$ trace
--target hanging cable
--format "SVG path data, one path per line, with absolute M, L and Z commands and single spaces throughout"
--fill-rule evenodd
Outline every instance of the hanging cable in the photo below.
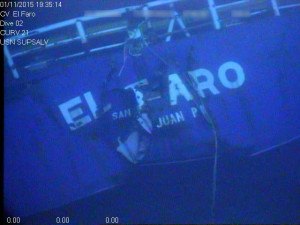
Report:
M 218 158 L 218 138 L 216 126 L 213 120 L 211 115 L 208 113 L 207 108 L 204 102 L 198 92 L 197 89 L 191 79 L 184 79 L 186 80 L 188 85 L 191 86 L 192 90 L 196 90 L 196 95 L 194 96 L 193 101 L 198 108 L 202 113 L 210 125 L 211 126 L 214 138 L 214 146 L 215 150 L 214 154 L 213 171 L 212 192 L 211 217 L 214 224 L 215 220 L 215 208 L 216 202 L 217 184 L 217 180 Z M 146 41 L 146 39 L 141 31 L 141 26 L 146 22 L 144 21 L 140 23 L 139 23 L 135 32 L 139 31 L 138 33 L 138 37 L 135 37 L 136 34 L 132 34 L 133 36 L 126 41 L 124 45 L 124 56 L 123 65 L 118 75 L 119 78 L 120 76 L 123 71 L 128 57 L 126 54 L 126 45 L 130 40 L 135 39 L 139 39 L 142 43 L 142 48 L 145 46 L 152 54 L 160 60 L 166 65 L 170 67 L 172 66 L 162 57 L 149 47 L 149 45 Z M 195 98 L 197 95 L 200 102 L 200 104 L 197 102 Z
M 200 106 L 199 107 L 206 120 L 207 120 L 211 127 L 213 132 L 214 140 L 214 146 L 215 150 L 214 155 L 213 172 L 212 189 L 212 196 L 211 213 L 212 223 L 215 223 L 215 208 L 216 200 L 217 184 L 217 180 L 218 160 L 218 141 L 217 130 L 216 125 L 211 115 L 208 113 L 207 108 L 200 94 L 199 95 Z M 188 81 L 192 87 L 197 91 L 197 88 L 195 82 L 194 83 L 191 79 L 187 79 L 187 83 Z M 195 103 L 196 105 L 196 101 L 194 101 Z
M 124 43 L 123 54 L 123 63 L 121 68 L 117 76 L 118 77 L 120 77 L 125 67 L 128 57 L 127 53 L 126 52 L 126 44 L 128 41 L 128 40 Z
M 215 149 L 214 153 L 213 172 L 212 190 L 212 194 L 211 213 L 212 223 L 215 223 L 215 209 L 216 201 L 217 185 L 217 181 L 218 161 L 218 140 L 217 131 L 215 123 L 212 118 L 212 116 L 208 113 L 207 108 L 202 98 L 198 93 L 197 91 L 196 91 L 199 96 L 200 106 L 199 103 L 193 97 L 193 101 L 198 108 L 202 113 L 210 125 L 212 129 L 214 138 L 214 149 Z M 153 50 L 151 49 L 147 43 L 145 43 L 145 45 L 151 53 L 159 59 L 165 64 L 170 67 L 169 63 L 162 57 Z M 186 79 L 187 83 L 195 90 L 197 90 L 194 84 L 193 83 L 190 79 Z

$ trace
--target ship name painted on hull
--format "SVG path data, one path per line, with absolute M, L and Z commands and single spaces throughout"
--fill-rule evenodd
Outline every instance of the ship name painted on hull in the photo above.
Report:
M 97 119 L 96 110 L 97 112 L 97 105 L 91 92 L 86 92 L 84 94 L 71 99 L 63 103 L 58 106 L 64 118 L 72 131 L 82 127 L 96 119 Z M 241 87 L 245 82 L 245 74 L 241 65 L 236 62 L 228 61 L 221 65 L 218 70 L 217 78 L 224 87 L 228 89 L 236 89 Z M 203 68 L 200 68 L 192 71 L 188 71 L 188 73 L 193 80 L 198 93 L 201 97 L 205 98 L 208 92 L 214 95 L 220 94 L 220 90 L 216 87 L 215 82 L 216 81 L 215 77 L 211 71 Z M 187 101 L 193 101 L 193 96 L 183 82 L 179 74 L 174 73 L 169 75 L 168 74 L 170 107 L 178 105 L 178 98 L 183 98 Z M 175 112 L 164 115 L 158 118 L 157 128 L 168 126 L 177 123 L 181 123 L 185 121 L 185 117 L 181 111 Z M 139 107 L 142 107 L 145 103 L 143 98 L 143 94 L 138 87 L 148 85 L 148 81 L 145 79 L 126 86 L 126 89 L 132 89 L 135 93 Z M 132 114 L 129 109 L 125 109 L 118 112 L 112 112 L 112 117 L 115 119 L 119 119 L 131 116 Z M 192 107 L 190 112 L 195 119 L 198 114 L 198 108 Z M 87 104 L 87 108 L 83 106 Z M 86 104 L 83 104 L 85 100 Z

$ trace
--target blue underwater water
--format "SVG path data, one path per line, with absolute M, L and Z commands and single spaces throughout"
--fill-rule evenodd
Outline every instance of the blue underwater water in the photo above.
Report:
M 140 168 L 129 178 L 127 184 L 100 194 L 96 194 L 80 201 L 72 203 L 66 206 L 33 217 L 29 217 L 28 221 L 37 224 L 50 222 L 54 216 L 61 216 L 70 215 L 74 224 L 103 224 L 106 217 L 119 217 L 121 223 L 130 224 L 147 224 L 151 223 L 186 224 L 212 223 L 210 211 L 211 201 L 212 161 L 202 161 L 187 164 Z M 219 224 L 230 223 L 247 224 L 251 223 L 260 224 L 296 224 L 299 219 L 299 178 L 300 174 L 297 168 L 299 161 L 299 141 L 280 149 L 275 153 L 271 153 L 257 159 L 226 158 L 220 161 L 218 176 L 218 184 L 215 222 Z

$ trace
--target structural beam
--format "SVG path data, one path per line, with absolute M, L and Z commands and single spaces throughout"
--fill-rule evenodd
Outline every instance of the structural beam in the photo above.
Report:
M 189 32 L 186 28 L 186 26 L 184 22 L 183 21 L 182 17 L 176 12 L 174 13 L 176 13 L 175 18 L 176 16 L 176 20 L 179 25 L 182 29 L 182 31 L 183 29 L 185 34 L 188 38 L 189 37 L 191 36 Z
M 287 9 L 291 8 L 300 7 L 300 4 L 291 4 L 287 5 L 283 5 L 279 6 L 279 9 Z
M 183 20 L 180 15 L 179 15 L 177 11 L 173 11 L 173 16 L 170 22 L 168 27 L 168 31 L 169 35 L 166 37 L 165 41 L 168 42 L 172 39 L 171 38 L 174 28 L 175 24 L 176 21 L 178 23 L 180 27 L 184 32 L 186 36 L 186 37 L 190 37 L 191 35 L 187 29 L 185 24 Z
M 218 5 L 215 6 L 215 7 L 217 10 L 220 9 L 234 6 L 243 4 L 248 3 L 249 3 L 249 0 L 242 0 L 234 2 Z

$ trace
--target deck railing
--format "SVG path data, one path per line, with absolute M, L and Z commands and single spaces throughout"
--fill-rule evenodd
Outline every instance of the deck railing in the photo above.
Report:
M 183 33 L 187 38 L 195 32 L 203 27 L 212 26 L 214 29 L 219 30 L 228 26 L 239 24 L 243 22 L 243 18 L 233 18 L 232 14 L 233 10 L 244 11 L 244 16 L 252 17 L 272 11 L 274 16 L 280 16 L 283 10 L 300 6 L 300 1 L 294 1 L 289 3 L 289 0 L 284 1 L 274 0 L 246 0 L 232 1 L 231 3 L 216 5 L 215 0 L 207 0 L 207 7 L 194 10 L 184 10 L 180 12 L 177 8 L 177 4 L 181 4 L 188 0 L 158 0 L 149 2 L 145 4 L 126 7 L 112 10 L 88 12 L 86 16 L 75 18 L 33 30 L 26 35 L 13 36 L 7 39 L 14 40 L 30 38 L 35 38 L 47 35 L 52 38 L 46 46 L 40 46 L 36 47 L 32 46 L 21 47 L 17 46 L 4 46 L 4 54 L 8 65 L 14 78 L 18 79 L 20 76 L 20 71 L 32 70 L 44 67 L 59 61 L 94 53 L 106 50 L 119 48 L 123 46 L 128 35 L 128 24 L 124 15 L 129 11 L 134 12 L 139 16 L 146 20 L 147 28 L 155 29 L 162 41 L 171 41 L 174 34 Z M 34 60 L 34 55 L 41 55 L 51 49 L 58 49 L 59 53 L 55 58 L 49 56 L 42 60 Z M 75 52 L 64 54 L 63 48 L 73 43 L 81 43 L 83 47 Z M 108 40 L 101 42 L 101 38 L 109 37 L 116 34 L 124 39 L 113 42 L 114 38 L 108 38 L 111 42 L 104 45 L 102 44 Z M 94 46 L 87 50 L 86 43 L 95 43 L 97 39 L 99 43 L 98 46 Z M 72 28 L 72 32 L 65 32 L 63 36 L 57 31 Z M 21 65 L 21 63 L 16 63 L 16 60 L 21 61 L 20 58 L 26 58 L 26 65 Z M 179 30 L 175 30 L 176 22 L 179 26 Z M 114 18 L 112 21 L 105 23 L 110 18 Z

